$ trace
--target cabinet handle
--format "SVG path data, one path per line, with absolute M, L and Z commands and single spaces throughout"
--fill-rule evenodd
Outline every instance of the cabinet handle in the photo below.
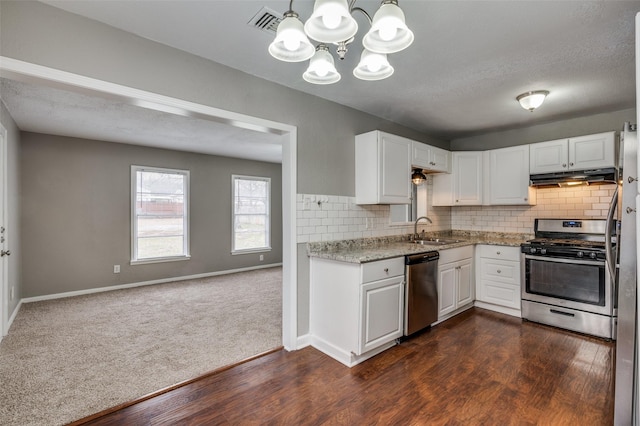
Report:
M 497 273 L 500 274 L 501 272 L 501 270 L 497 270 Z
M 565 164 L 564 162 L 562 165 L 563 168 L 566 168 L 567 166 L 566 162 Z
M 498 255 L 501 255 L 501 252 L 499 251 L 498 250 L 496 254 Z
M 389 272 L 389 269 L 388 268 L 384 268 L 384 272 L 387 273 Z
M 573 164 L 575 163 L 571 162 L 570 161 L 569 166 L 573 167 L 575 165 Z
M 525 196 L 524 201 L 528 201 L 528 200 Z

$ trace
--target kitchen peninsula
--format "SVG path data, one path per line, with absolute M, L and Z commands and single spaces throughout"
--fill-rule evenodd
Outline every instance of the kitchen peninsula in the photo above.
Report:
M 447 231 L 427 234 L 425 238 L 430 240 L 445 239 L 445 241 L 422 244 L 412 242 L 409 235 L 309 243 L 306 250 L 310 258 L 311 297 L 310 318 L 311 341 L 313 346 L 349 367 L 353 366 L 395 345 L 397 339 L 403 336 L 405 276 L 405 256 L 435 251 L 440 253 L 438 269 L 438 305 L 439 312 L 437 324 L 475 305 L 520 317 L 520 245 L 533 236 L 525 234 L 486 232 Z

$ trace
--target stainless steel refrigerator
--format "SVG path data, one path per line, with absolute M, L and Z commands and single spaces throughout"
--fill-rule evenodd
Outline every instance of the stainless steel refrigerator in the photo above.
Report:
M 638 304 L 637 293 L 637 227 L 638 173 L 638 144 L 637 133 L 630 124 L 626 123 L 620 137 L 621 158 L 619 163 L 621 183 L 617 191 L 621 192 L 621 203 L 616 203 L 616 195 L 613 200 L 609 219 L 611 220 L 616 204 L 619 229 L 617 240 L 617 257 L 615 251 L 607 256 L 614 260 L 610 264 L 610 271 L 617 280 L 617 329 L 615 367 L 615 407 L 614 424 L 627 426 L 637 423 L 636 401 L 637 397 L 637 308 Z
M 618 216 L 621 221 L 620 236 L 618 243 L 619 248 L 618 283 L 618 316 L 615 367 L 615 400 L 614 425 L 636 425 L 640 424 L 640 398 L 639 385 L 640 371 L 638 367 L 638 351 L 639 333 L 637 308 L 639 304 L 639 295 L 637 291 L 637 278 L 640 274 L 640 263 L 637 258 L 640 251 L 640 216 L 640 200 L 638 180 L 640 165 L 637 134 L 632 134 L 626 124 L 622 134 L 623 142 L 621 148 L 622 160 L 622 172 L 620 176 L 622 188 L 622 200 L 618 210 Z M 636 16 L 635 45 L 636 73 L 636 123 L 640 123 L 640 12 Z

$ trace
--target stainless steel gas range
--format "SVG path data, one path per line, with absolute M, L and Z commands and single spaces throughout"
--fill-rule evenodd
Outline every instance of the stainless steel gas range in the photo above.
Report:
M 615 279 L 612 279 L 607 266 L 608 254 L 613 250 L 607 250 L 607 243 L 615 244 L 615 229 L 605 220 L 545 219 L 535 219 L 535 238 L 521 245 L 522 269 L 522 318 L 529 320 L 608 339 L 615 339 Z

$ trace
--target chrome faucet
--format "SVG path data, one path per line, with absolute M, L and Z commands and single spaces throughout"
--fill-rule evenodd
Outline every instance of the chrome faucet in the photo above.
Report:
M 418 218 L 417 218 L 414 224 L 414 231 L 413 238 L 414 240 L 418 238 L 417 228 L 418 224 L 418 223 L 421 219 L 425 219 L 430 223 L 432 223 L 432 220 L 429 218 L 425 216 L 423 216 Z

